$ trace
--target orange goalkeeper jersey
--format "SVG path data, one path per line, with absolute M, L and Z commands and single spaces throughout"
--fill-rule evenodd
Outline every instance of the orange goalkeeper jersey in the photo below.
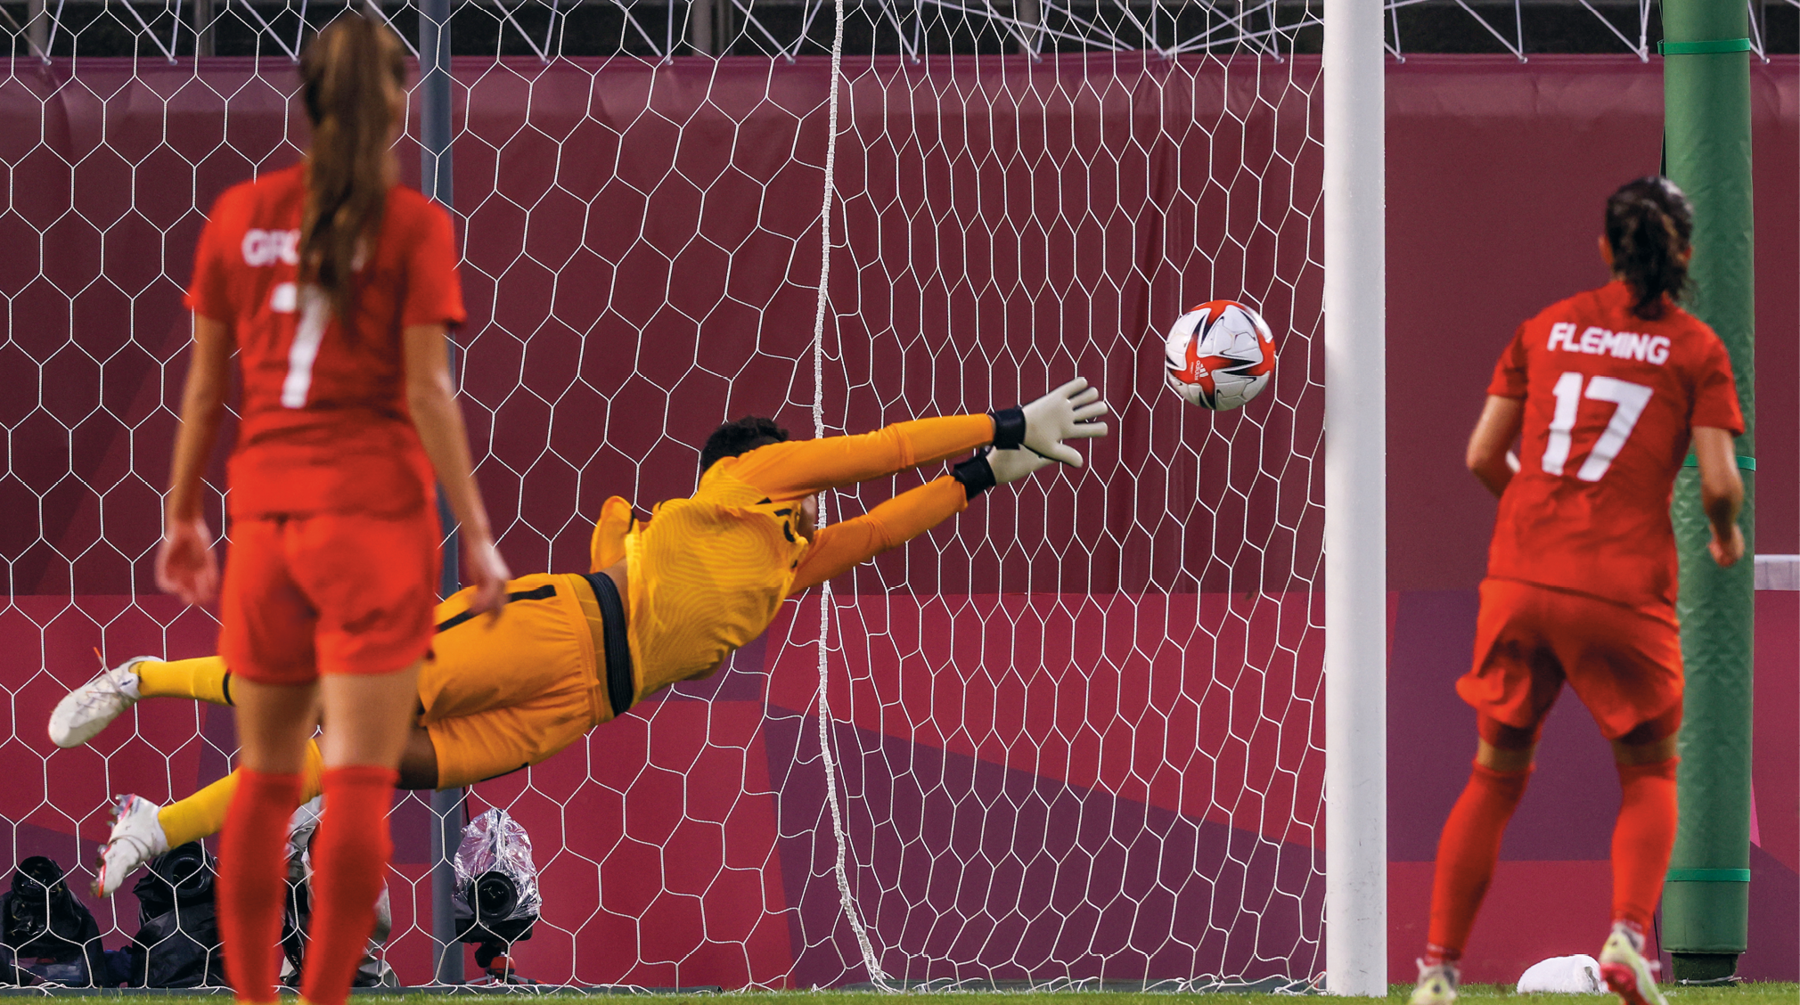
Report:
M 898 497 L 856 519 L 821 529 L 810 542 L 796 531 L 802 499 L 825 489 L 853 484 L 942 460 L 991 442 L 995 431 L 990 416 L 975 415 L 920 420 L 892 425 L 874 433 L 767 445 L 736 457 L 721 459 L 705 472 L 693 497 L 659 503 L 649 521 L 633 521 L 629 504 L 617 497 L 606 500 L 593 537 L 592 561 L 594 572 L 626 559 L 629 590 L 629 641 L 638 698 L 678 681 L 710 676 L 733 651 L 762 634 L 787 596 L 842 572 L 967 507 L 963 485 L 948 476 Z

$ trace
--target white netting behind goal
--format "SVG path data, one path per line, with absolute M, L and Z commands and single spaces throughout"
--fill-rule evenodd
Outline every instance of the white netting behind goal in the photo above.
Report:
M 471 324 L 457 339 L 480 479 L 515 571 L 584 571 L 590 522 L 608 494 L 650 503 L 691 492 L 699 443 L 724 418 L 771 414 L 798 434 L 859 432 L 902 419 L 1010 406 L 1080 374 L 1099 384 L 1117 411 L 1111 438 L 1083 445 L 1088 464 L 992 491 L 938 530 L 799 600 L 714 679 L 659 695 L 538 767 L 475 787 L 474 806 L 503 805 L 529 829 L 543 873 L 543 921 L 512 954 L 527 977 L 572 984 L 816 986 L 857 982 L 1304 979 L 1321 969 L 1321 449 L 1318 71 L 1314 12 L 1294 5 L 849 3 L 834 77 L 835 8 L 811 0 L 712 3 L 458 5 L 456 62 L 453 158 Z M 20 30 L 0 93 L 0 297 L 8 308 L 0 421 L 10 435 L 0 547 L 12 595 L 0 618 L 12 727 L 0 753 L 12 850 L 86 867 L 105 832 L 108 792 L 176 799 L 226 771 L 232 742 L 227 710 L 148 701 L 88 749 L 52 753 L 41 725 L 52 703 L 104 656 L 208 654 L 214 622 L 155 593 L 150 572 L 187 330 L 179 299 L 205 209 L 227 184 L 291 162 L 304 136 L 290 57 L 302 29 L 342 10 L 238 1 L 216 8 L 204 57 L 173 6 L 70 4 Z M 1272 390 L 1239 412 L 1214 415 L 1184 405 L 1162 387 L 1160 333 L 1185 307 L 1218 296 L 1251 302 L 1275 329 L 1280 364 Z M 416 795 L 396 807 L 392 962 L 407 983 L 430 979 L 428 811 Z M 825 519 L 844 520 L 940 472 L 931 470 L 828 495 Z M 137 928 L 133 900 L 99 911 L 110 949 Z M 829 277 L 818 318 L 827 158 L 831 161 Z M 410 38 L 417 12 L 395 4 L 384 12 Z M 116 36 L 135 57 L 86 55 Z M 401 164 L 417 180 L 417 145 L 405 140 Z

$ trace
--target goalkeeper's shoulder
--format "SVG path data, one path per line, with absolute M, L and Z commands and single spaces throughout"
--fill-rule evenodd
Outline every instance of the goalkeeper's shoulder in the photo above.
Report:
M 611 496 L 603 503 L 590 539 L 590 563 L 589 572 L 601 572 L 625 558 L 625 539 L 637 523 L 635 511 L 628 501 L 618 496 Z

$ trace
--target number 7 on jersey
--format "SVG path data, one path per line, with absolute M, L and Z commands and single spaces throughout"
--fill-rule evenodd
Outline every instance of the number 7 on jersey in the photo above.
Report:
M 1561 374 L 1554 386 L 1555 408 L 1541 465 L 1542 470 L 1548 474 L 1562 476 L 1571 450 L 1573 429 L 1582 398 L 1614 403 L 1616 407 L 1607 426 L 1576 473 L 1576 478 L 1593 483 L 1602 478 L 1625 443 L 1653 395 L 1653 388 L 1604 376 L 1595 376 L 1589 382 L 1581 372 L 1569 371 Z
M 289 368 L 282 387 L 281 402 L 285 408 L 296 409 L 305 407 L 312 380 L 313 369 L 330 315 L 330 302 L 323 290 L 312 284 L 300 285 L 295 292 L 292 284 L 284 284 L 287 289 L 278 291 L 275 299 L 292 309 L 292 301 L 297 299 L 300 315 L 289 353 Z

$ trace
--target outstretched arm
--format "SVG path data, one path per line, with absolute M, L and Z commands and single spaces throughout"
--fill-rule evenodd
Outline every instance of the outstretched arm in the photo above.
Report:
M 799 564 L 790 596 L 842 573 L 876 555 L 904 543 L 967 508 L 967 504 L 986 489 L 1019 480 L 1053 462 L 1026 449 L 984 450 L 953 467 L 952 473 L 883 503 L 860 517 L 821 528 Z
M 1022 447 L 1045 459 L 1081 467 L 1084 459 L 1066 440 L 1108 435 L 1108 426 L 1100 420 L 1109 408 L 1084 379 L 1077 378 L 1028 404 L 1000 411 L 990 416 L 972 415 L 919 420 L 895 424 L 870 434 L 774 444 L 753 450 L 730 462 L 732 475 L 774 499 L 791 499 L 879 477 L 948 458 L 969 449 L 990 444 L 1002 450 Z
M 992 441 L 994 434 L 994 420 L 986 415 L 969 415 L 916 420 L 894 424 L 872 433 L 765 445 L 740 457 L 719 462 L 721 466 L 728 464 L 730 474 L 774 499 L 798 498 L 828 489 L 888 476 L 916 466 L 938 462 Z
M 820 528 L 797 569 L 790 595 L 796 594 L 843 573 L 881 553 L 903 544 L 966 508 L 969 497 L 964 485 L 953 477 L 947 475 L 893 498 L 858 517 Z
M 443 323 L 408 325 L 403 330 L 406 394 L 413 423 L 460 529 L 463 563 L 476 590 L 472 608 L 497 617 L 504 600 L 504 584 L 511 574 L 494 545 L 488 517 L 472 473 L 472 463 L 462 413 L 456 401 L 448 365 L 447 330 Z
M 233 349 L 233 334 L 229 324 L 195 313 L 193 317 L 193 351 L 182 401 L 181 418 L 175 441 L 169 493 L 165 502 L 165 534 L 156 559 L 155 573 L 158 586 L 189 604 L 209 603 L 215 596 L 219 579 L 218 565 L 201 507 L 201 477 L 216 439 L 229 383 L 229 359 Z

